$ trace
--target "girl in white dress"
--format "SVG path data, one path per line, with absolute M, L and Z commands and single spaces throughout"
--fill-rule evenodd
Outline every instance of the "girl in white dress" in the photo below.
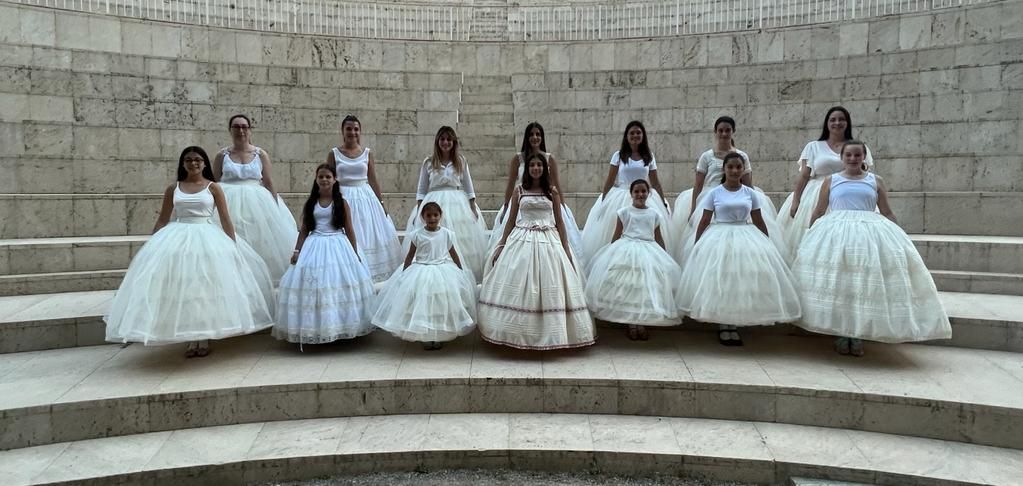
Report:
M 375 282 L 385 281 L 401 263 L 401 248 L 394 225 L 384 210 L 382 196 L 375 174 L 374 160 L 369 148 L 365 148 L 360 144 L 361 124 L 355 116 L 347 115 L 342 122 L 343 145 L 336 147 L 327 156 L 326 163 L 335 168 L 343 196 L 351 208 L 352 218 L 360 252 Z
M 291 260 L 292 265 L 281 280 L 276 322 L 272 334 L 277 339 L 300 344 L 321 344 L 365 335 L 372 331 L 367 306 L 373 295 L 373 283 L 368 270 L 357 254 L 357 242 L 350 207 L 341 195 L 334 168 L 326 163 L 316 168 L 316 179 L 302 211 L 302 225 Z
M 560 195 L 550 184 L 549 169 L 544 155 L 532 154 L 527 160 L 522 184 L 514 192 L 502 236 L 486 269 L 479 300 L 479 325 L 482 337 L 487 341 L 517 348 L 541 350 L 587 346 L 595 342 L 594 326 L 586 305 L 583 280 L 573 264 L 561 211 L 554 210 L 561 205 Z
M 184 149 L 179 158 L 176 183 L 166 189 L 160 214 L 151 237 L 132 260 L 105 316 L 107 342 L 140 342 L 148 346 L 190 341 L 186 357 L 205 356 L 209 353 L 209 340 L 253 333 L 272 325 L 273 289 L 269 273 L 261 258 L 241 239 L 236 237 L 223 191 L 213 180 L 209 158 L 201 148 L 192 146 Z M 218 210 L 220 228 L 213 224 L 214 208 Z
M 785 244 L 790 253 L 790 260 L 795 257 L 804 235 L 810 224 L 811 215 L 817 202 L 823 179 L 844 169 L 839 151 L 845 142 L 853 139 L 852 121 L 849 112 L 841 106 L 834 106 L 827 111 L 820 139 L 806 144 L 800 156 L 799 171 L 794 190 L 787 198 L 780 209 L 778 221 L 784 237 Z M 873 165 L 873 158 L 868 148 L 863 162 L 867 170 Z
M 755 189 L 760 203 L 761 212 L 772 238 L 780 250 L 784 249 L 784 241 L 776 222 L 777 212 L 771 199 L 758 188 L 753 185 L 751 164 L 748 156 L 745 152 L 736 148 L 733 136 L 735 132 L 735 121 L 731 117 L 721 116 L 715 122 L 714 127 L 716 143 L 714 148 L 706 151 L 699 157 L 695 171 L 694 187 L 677 195 L 669 226 L 671 234 L 675 235 L 673 246 L 669 249 L 679 265 L 685 263 L 685 252 L 691 249 L 696 226 L 702 215 L 696 213 L 704 197 L 714 188 L 724 181 L 723 158 L 728 153 L 735 152 L 740 154 L 744 163 L 744 171 L 740 181 L 745 185 Z M 785 249 L 783 257 L 789 253 Z
M 730 153 L 724 157 L 725 182 L 711 190 L 701 205 L 701 218 L 695 234 L 696 242 L 683 267 L 679 297 L 679 311 L 696 320 L 720 324 L 719 340 L 725 345 L 743 345 L 735 326 L 769 325 L 797 320 L 801 314 L 798 294 L 795 288 L 793 276 L 776 246 L 771 242 L 761 213 L 760 202 L 755 190 L 741 183 L 745 162 L 739 153 Z
M 681 277 L 681 268 L 665 250 L 661 227 L 665 224 L 659 213 L 647 207 L 646 203 L 650 190 L 649 183 L 642 179 L 636 179 L 630 186 L 633 204 L 618 211 L 618 221 L 611 243 L 595 255 L 587 278 L 586 298 L 594 317 L 611 322 L 629 324 L 628 337 L 633 340 L 645 340 L 649 337 L 644 326 L 670 326 L 680 324 L 676 294 Z
M 213 175 L 220 181 L 236 231 L 264 260 L 276 285 L 288 266 L 292 244 L 297 236 L 295 219 L 284 202 L 275 191 L 271 176 L 272 165 L 269 154 L 264 150 L 251 144 L 251 122 L 247 116 L 239 114 L 229 118 L 229 126 L 232 138 L 232 146 L 222 149 L 215 157 L 213 164 Z
M 459 153 L 460 144 L 454 130 L 445 125 L 438 130 L 435 139 L 433 155 L 425 160 L 422 165 L 417 190 L 417 204 L 409 216 L 405 233 L 410 235 L 425 224 L 420 214 L 424 203 L 436 202 L 443 210 L 442 226 L 451 230 L 457 235 L 459 250 L 463 262 L 472 272 L 477 282 L 482 280 L 483 259 L 487 250 L 486 224 L 475 201 L 476 197 L 468 166 Z M 404 245 L 407 254 L 410 239 L 406 238 Z
M 509 205 L 515 187 L 521 183 L 525 165 L 525 160 L 533 154 L 542 154 L 548 162 L 552 186 L 560 192 L 561 190 L 559 165 L 553 155 L 547 151 L 544 129 L 539 122 L 534 121 L 527 125 L 523 136 L 520 151 L 509 160 L 506 188 L 502 205 L 496 216 L 490 235 L 488 248 L 491 253 L 502 237 Z M 561 213 L 574 261 L 580 264 L 580 268 L 585 268 L 589 256 L 583 251 L 582 238 L 580 230 L 573 213 L 566 201 L 562 198 Z
M 891 343 L 951 338 L 951 328 L 931 275 L 911 240 L 899 226 L 889 206 L 885 187 L 881 178 L 863 169 L 867 147 L 860 141 L 848 141 L 841 150 L 844 171 L 825 177 L 810 221 L 811 227 L 800 246 L 793 270 L 800 287 L 803 316 L 799 326 L 811 331 L 840 336 L 834 344 L 838 353 L 863 356 L 863 339 Z
M 428 201 L 423 204 L 420 216 L 425 224 L 407 236 L 410 246 L 402 269 L 396 272 L 384 285 L 374 302 L 373 324 L 403 340 L 421 342 L 426 350 L 441 349 L 442 343 L 470 333 L 476 320 L 476 284 L 471 271 L 465 270 L 456 249 L 456 234 L 450 229 L 440 226 L 443 212 L 438 202 Z
M 620 149 L 611 156 L 610 168 L 601 194 L 587 216 L 587 220 L 582 232 L 583 252 L 588 255 L 594 255 L 604 246 L 610 243 L 617 223 L 617 211 L 632 204 L 628 188 L 634 180 L 643 179 L 649 182 L 653 190 L 650 196 L 652 209 L 660 214 L 665 222 L 670 220 L 667 204 L 662 197 L 663 192 L 657 174 L 657 162 L 649 147 L 645 128 L 640 121 L 631 121 L 626 127 Z M 669 246 L 673 244 L 671 235 L 662 235 Z

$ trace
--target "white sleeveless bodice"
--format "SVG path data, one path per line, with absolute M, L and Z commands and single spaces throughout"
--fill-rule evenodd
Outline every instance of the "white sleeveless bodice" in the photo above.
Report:
M 223 152 L 222 176 L 220 181 L 228 183 L 243 181 L 261 181 L 262 177 L 262 162 L 259 154 L 261 150 L 257 146 L 255 155 L 251 162 L 243 164 L 233 161 L 230 156 L 230 152 L 227 148 Z
M 454 246 L 454 233 L 450 230 L 440 226 L 437 231 L 429 231 L 424 227 L 415 231 L 411 236 L 412 240 L 416 247 L 415 263 L 421 264 L 434 265 L 452 262 L 449 251 Z
M 314 205 L 313 212 L 313 216 L 316 224 L 315 233 L 322 234 L 335 234 L 343 232 L 341 228 L 335 228 L 331 223 L 334 205 L 333 202 L 324 208 L 317 201 Z
M 654 229 L 661 224 L 661 216 L 655 211 L 648 208 L 639 209 L 630 204 L 629 206 L 619 209 L 617 213 L 619 218 L 623 224 L 623 230 L 622 237 L 637 240 L 654 241 Z
M 363 151 L 358 157 L 353 159 L 346 156 L 336 147 L 332 149 L 336 163 L 337 179 L 339 184 L 347 186 L 357 185 L 368 182 L 368 165 L 370 149 L 365 147 Z
M 515 227 L 527 229 L 540 230 L 552 229 L 556 227 L 553 210 L 553 202 L 541 194 L 531 194 L 526 193 L 520 195 L 519 212 Z
M 196 193 L 192 194 L 184 192 L 180 189 L 180 183 L 178 183 L 175 189 L 173 199 L 173 203 L 175 215 L 178 222 L 209 222 L 213 215 L 215 205 L 214 198 L 209 188 L 212 183 L 208 184 L 204 189 Z
M 867 172 L 863 179 L 849 179 L 838 173 L 831 175 L 831 181 L 829 197 L 829 209 L 834 210 L 849 210 L 874 211 L 877 204 L 877 188 L 875 174 Z

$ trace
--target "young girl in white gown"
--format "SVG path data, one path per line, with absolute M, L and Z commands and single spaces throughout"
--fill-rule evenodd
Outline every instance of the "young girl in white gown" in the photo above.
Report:
M 490 342 L 518 348 L 540 350 L 587 346 L 595 343 L 595 330 L 586 305 L 583 280 L 573 264 L 561 211 L 557 210 L 561 203 L 559 194 L 549 183 L 549 169 L 544 155 L 534 154 L 527 159 L 523 182 L 514 192 L 502 236 L 486 269 L 479 300 L 479 327 L 483 338 Z
M 208 156 L 200 147 L 185 148 L 179 158 L 176 183 L 167 188 L 153 235 L 132 260 L 105 316 L 107 342 L 139 342 L 149 345 L 190 342 L 185 356 L 206 356 L 209 352 L 209 340 L 252 333 L 272 326 L 273 290 L 270 275 L 262 259 L 241 239 L 236 237 L 225 198 L 220 186 L 214 182 Z M 214 208 L 218 210 L 221 227 L 213 224 Z
M 341 124 L 343 143 L 340 147 L 335 147 L 327 156 L 326 163 L 335 167 L 342 194 L 351 209 L 355 232 L 361 256 L 369 269 L 374 282 L 385 281 L 402 262 L 401 248 L 394 225 L 386 213 L 383 204 L 382 195 L 375 174 L 374 160 L 369 148 L 361 146 L 361 123 L 354 115 L 346 115 Z
M 443 126 L 438 131 L 435 137 L 433 154 L 422 163 L 417 190 L 417 204 L 410 214 L 406 227 L 406 234 L 410 235 L 416 230 L 424 226 L 424 221 L 420 215 L 423 205 L 430 202 L 435 202 L 442 208 L 443 214 L 442 226 L 451 230 L 457 236 L 459 253 L 463 264 L 472 272 L 476 281 L 481 281 L 482 277 L 483 262 L 487 248 L 486 224 L 476 203 L 476 196 L 467 164 L 459 152 L 460 146 L 456 133 L 451 127 Z M 407 237 L 403 245 L 407 254 L 410 241 Z
M 233 145 L 218 152 L 213 162 L 213 174 L 220 182 L 236 232 L 264 259 L 275 285 L 289 266 L 290 251 L 297 235 L 295 219 L 283 200 L 274 190 L 271 174 L 272 165 L 269 154 L 264 150 L 251 144 L 251 122 L 247 116 L 239 114 L 230 117 L 229 124 Z
M 594 255 L 604 246 L 610 243 L 617 223 L 617 211 L 632 204 L 628 188 L 634 180 L 641 179 L 647 180 L 653 189 L 649 197 L 651 209 L 660 213 L 664 221 L 669 221 L 670 217 L 657 174 L 657 162 L 649 147 L 648 139 L 643 124 L 638 121 L 631 121 L 627 126 L 623 135 L 620 149 L 611 156 L 609 171 L 601 194 L 588 214 L 582 233 L 583 252 L 588 255 Z M 672 235 L 664 234 L 664 238 L 669 247 L 674 243 Z
M 464 268 L 455 244 L 457 237 L 453 230 L 440 226 L 443 212 L 438 202 L 428 201 L 423 204 L 420 215 L 424 225 L 407 236 L 409 248 L 403 267 L 387 280 L 374 302 L 372 324 L 404 340 L 422 342 L 425 349 L 439 349 L 443 343 L 468 334 L 474 329 L 476 318 L 476 282 L 470 270 Z
M 618 210 L 618 222 L 610 245 L 606 246 L 594 256 L 586 285 L 586 298 L 594 317 L 610 322 L 629 324 L 628 338 L 646 340 L 648 336 L 644 326 L 670 326 L 680 324 L 676 294 L 681 278 L 681 268 L 665 250 L 661 227 L 665 225 L 659 213 L 645 205 L 649 194 L 649 183 L 642 179 L 637 179 L 629 186 L 634 204 Z
M 334 168 L 326 163 L 316 168 L 316 178 L 309 196 L 302 209 L 302 227 L 291 259 L 292 265 L 281 280 L 276 322 L 273 329 L 273 336 L 278 339 L 300 344 L 321 344 L 365 335 L 372 331 L 367 306 L 373 295 L 373 283 L 368 270 L 357 254 L 357 234 L 354 229 L 353 215 L 348 204 L 343 198 L 336 180 Z
M 811 227 L 800 246 L 793 270 L 800 287 L 803 316 L 799 326 L 811 331 L 840 336 L 834 344 L 840 354 L 864 355 L 862 339 L 893 343 L 951 338 L 951 328 L 931 275 L 911 240 L 898 225 L 888 203 L 886 190 L 880 177 L 863 169 L 867 147 L 860 141 L 849 141 L 840 149 L 844 170 L 824 178 L 810 222 Z
M 799 300 L 792 275 L 781 254 L 768 237 L 768 230 L 761 215 L 760 202 L 755 190 L 740 183 L 745 164 L 740 153 L 730 153 L 724 157 L 725 181 L 710 192 L 701 205 L 701 219 L 696 231 L 695 244 L 683 267 L 679 297 L 679 311 L 695 320 L 720 324 L 719 340 L 725 345 L 742 345 L 736 326 L 772 325 L 777 322 L 797 321 L 801 314 Z

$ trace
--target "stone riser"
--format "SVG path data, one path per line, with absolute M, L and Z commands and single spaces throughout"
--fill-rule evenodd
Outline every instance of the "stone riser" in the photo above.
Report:
M 12 275 L 0 277 L 0 296 L 9 296 L 106 290 L 114 290 L 119 286 L 126 272 L 127 265 L 120 269 L 77 272 L 58 272 L 52 273 Z
M 942 291 L 955 292 L 1012 295 L 1023 296 L 1023 274 L 985 273 L 976 273 L 965 271 L 936 271 L 932 270 L 931 274 L 938 289 Z

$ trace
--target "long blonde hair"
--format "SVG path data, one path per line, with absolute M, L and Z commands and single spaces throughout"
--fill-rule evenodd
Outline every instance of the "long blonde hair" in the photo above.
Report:
M 461 174 L 464 169 L 464 163 L 459 153 L 459 142 L 456 134 L 453 128 L 449 126 L 442 126 L 438 131 L 435 137 L 433 150 L 433 154 L 430 161 L 432 169 L 439 170 L 443 168 L 443 164 L 448 161 L 444 159 L 439 144 L 440 138 L 445 135 L 452 141 L 452 147 L 449 154 L 454 170 L 457 174 Z

